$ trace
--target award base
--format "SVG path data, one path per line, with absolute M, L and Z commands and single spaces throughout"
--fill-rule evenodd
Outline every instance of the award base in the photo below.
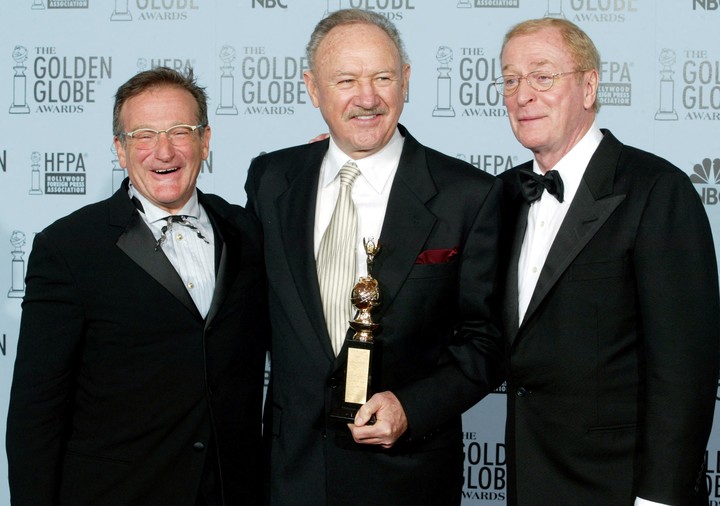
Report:
M 337 421 L 348 423 L 353 423 L 358 410 L 361 405 L 349 406 L 351 405 L 345 405 L 335 409 L 330 415 L 330 418 Z
M 434 117 L 455 117 L 455 112 L 453 108 L 452 107 L 444 108 L 437 107 L 433 110 L 432 115 Z
M 655 120 L 669 121 L 673 121 L 678 120 L 678 116 L 676 112 L 672 110 L 668 111 L 658 110 L 655 115 Z
M 129 11 L 127 12 L 113 12 L 111 16 L 111 21 L 132 21 L 132 17 Z
M 371 395 L 372 369 L 374 341 L 360 341 L 352 339 L 347 339 L 347 361 L 345 371 L 345 376 L 342 380 L 342 384 L 337 387 L 333 402 L 334 407 L 330 414 L 330 418 L 352 424 L 359 408 L 366 403 Z
M 30 113 L 30 109 L 28 105 L 12 105 L 9 110 L 10 115 L 11 114 L 28 114 Z
M 219 115 L 236 115 L 238 114 L 238 110 L 235 105 L 231 105 L 229 106 L 219 106 L 216 110 L 216 114 Z

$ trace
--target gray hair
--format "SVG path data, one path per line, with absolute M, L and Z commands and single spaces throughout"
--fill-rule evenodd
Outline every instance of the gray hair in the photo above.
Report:
M 409 64 L 409 59 L 398 30 L 393 23 L 381 15 L 374 12 L 357 9 L 342 9 L 332 13 L 320 21 L 315 28 L 306 47 L 306 53 L 309 69 L 314 72 L 316 55 L 318 47 L 322 41 L 333 28 L 340 26 L 356 24 L 363 24 L 374 25 L 381 29 L 387 34 L 394 44 L 400 56 L 402 65 Z

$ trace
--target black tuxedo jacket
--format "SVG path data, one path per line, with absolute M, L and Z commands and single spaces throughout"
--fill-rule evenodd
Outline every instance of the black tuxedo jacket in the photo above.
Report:
M 509 358 L 507 444 L 509 505 L 631 505 L 636 496 L 666 504 L 707 504 L 703 458 L 712 423 L 718 375 L 719 315 L 717 268 L 711 232 L 703 206 L 687 176 L 671 164 L 651 154 L 621 144 L 610 132 L 603 130 L 604 138 L 591 160 L 547 258 L 523 321 L 518 326 L 517 299 L 517 261 L 525 230 L 528 207 L 521 198 L 517 167 L 501 175 L 511 209 L 515 237 L 511 239 L 504 319 L 510 348 Z
M 267 325 L 263 258 L 260 229 L 254 216 L 214 195 L 199 194 L 199 200 L 212 221 L 216 245 L 216 289 L 207 319 L 201 317 L 181 280 L 161 250 L 155 253 L 153 236 L 127 196 L 127 180 L 112 198 L 80 209 L 37 234 L 29 259 L 26 290 L 7 426 L 7 449 L 11 498 L 14 504 L 195 504 L 206 459 L 216 459 L 216 480 L 221 480 L 226 504 L 255 504 L 261 501 L 261 412 Z
M 375 338 L 382 350 L 380 366 L 374 369 L 376 391 L 391 390 L 400 399 L 409 420 L 409 432 L 390 450 L 355 444 L 346 425 L 326 419 L 346 356 L 345 350 L 335 359 L 324 319 L 313 251 L 313 231 L 319 171 L 329 141 L 290 148 L 255 158 L 247 180 L 248 207 L 260 217 L 264 231 L 272 325 L 272 379 L 265 433 L 271 435 L 271 499 L 273 504 L 459 504 L 463 478 L 461 413 L 494 389 L 502 379 L 502 341 L 494 317 L 501 190 L 499 181 L 467 164 L 422 146 L 400 126 L 406 141 L 391 191 L 379 242 L 382 248 L 373 266 L 373 276 L 379 281 L 382 303 L 372 314 L 381 327 Z M 423 265 L 417 258 L 429 250 L 439 250 L 439 254 Z

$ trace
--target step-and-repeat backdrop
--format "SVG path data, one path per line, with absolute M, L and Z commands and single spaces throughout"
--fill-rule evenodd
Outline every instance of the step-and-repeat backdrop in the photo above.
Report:
M 412 62 L 410 92 L 401 120 L 420 142 L 472 163 L 478 169 L 495 175 L 531 157 L 512 136 L 503 104 L 491 82 L 500 72 L 499 50 L 505 30 L 520 20 L 545 16 L 564 17 L 580 25 L 595 41 L 602 55 L 599 125 L 612 130 L 623 142 L 660 154 L 689 173 L 710 217 L 716 240 L 720 245 L 720 46 L 716 43 L 720 11 L 719 0 L 115 0 L 14 0 L 2 2 L 0 41 L 0 283 L 0 431 L 4 436 L 7 405 L 16 350 L 26 267 L 34 235 L 52 221 L 80 207 L 110 196 L 125 176 L 112 146 L 112 100 L 117 87 L 138 71 L 161 65 L 182 69 L 191 64 L 210 96 L 210 121 L 213 131 L 211 151 L 199 179 L 199 188 L 239 203 L 246 202 L 243 186 L 249 161 L 259 153 L 306 142 L 326 129 L 318 111 L 311 105 L 301 75 L 307 65 L 304 49 L 312 28 L 327 12 L 350 7 L 376 11 L 394 22 L 403 36 Z M 504 392 L 490 395 L 465 415 L 466 463 L 464 505 L 505 504 Z M 708 448 L 708 479 L 712 504 L 720 504 L 720 415 Z M 4 446 L 0 456 L 0 505 L 9 503 Z

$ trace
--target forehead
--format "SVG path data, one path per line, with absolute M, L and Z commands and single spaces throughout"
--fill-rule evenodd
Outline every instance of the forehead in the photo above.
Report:
M 190 115 L 195 116 L 197 112 L 197 105 L 194 98 L 190 92 L 180 87 L 174 86 L 161 85 L 149 88 L 128 99 L 123 105 L 120 114 L 125 117 L 130 116 L 152 116 L 165 114 L 182 115 Z
M 354 64 L 372 64 L 400 66 L 400 60 L 399 53 L 392 40 L 382 29 L 374 25 L 361 23 L 338 26 L 332 29 L 319 44 L 316 58 L 319 69 L 336 71 L 340 68 Z
M 551 65 L 561 66 L 573 63 L 573 59 L 565 44 L 558 28 L 544 28 L 532 33 L 515 36 L 507 42 L 502 54 L 502 68 L 514 67 L 529 68 Z

